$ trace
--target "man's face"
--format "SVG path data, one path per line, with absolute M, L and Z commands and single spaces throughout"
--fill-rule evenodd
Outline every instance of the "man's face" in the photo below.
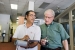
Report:
M 29 12 L 29 15 L 26 17 L 28 22 L 33 23 L 36 17 L 35 18 L 35 13 L 33 12 Z
M 52 22 L 54 18 L 53 14 L 51 13 L 53 12 L 47 12 L 44 14 L 45 16 L 44 20 L 45 18 L 45 22 L 47 25 L 52 23 Z

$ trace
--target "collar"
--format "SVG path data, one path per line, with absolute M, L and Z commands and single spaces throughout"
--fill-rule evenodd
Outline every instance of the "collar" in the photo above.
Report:
M 26 28 L 27 26 L 26 25 L 26 21 L 24 25 Z M 31 26 L 34 27 L 36 25 L 34 24 Z
M 54 20 L 52 23 L 48 25 L 46 24 L 45 24 L 48 28 L 49 26 L 54 24 Z

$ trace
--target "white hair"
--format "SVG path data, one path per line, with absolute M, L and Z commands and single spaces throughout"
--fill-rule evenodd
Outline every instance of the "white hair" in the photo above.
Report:
M 47 10 L 43 13 L 45 14 L 47 12 L 52 12 L 53 16 L 55 16 L 55 14 L 54 10 L 50 9 Z

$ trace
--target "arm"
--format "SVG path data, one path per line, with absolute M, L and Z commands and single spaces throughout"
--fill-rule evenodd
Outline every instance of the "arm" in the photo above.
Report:
M 33 47 L 37 46 L 38 42 L 32 42 L 34 43 L 28 44 L 29 49 L 30 48 L 34 48 Z
M 60 33 L 63 46 L 65 50 L 69 50 L 68 43 L 67 38 L 68 40 L 69 36 L 68 34 L 62 25 L 59 25 L 59 29 Z
M 30 36 L 26 35 L 22 38 L 13 38 L 13 41 L 20 40 L 24 40 L 28 41 L 29 37 Z
M 24 48 L 26 49 L 28 48 L 32 48 L 36 46 L 37 46 L 38 42 L 34 42 L 32 43 L 28 43 L 28 45 L 26 46 L 19 46 Z
M 16 30 L 12 38 L 12 41 L 15 42 L 18 38 L 18 34 L 20 34 L 20 27 L 19 25 L 16 29 Z
M 65 40 L 63 41 L 62 42 L 62 43 L 64 47 L 65 50 L 69 50 L 68 43 L 68 42 L 69 41 Z
M 36 31 L 35 29 L 35 33 L 33 41 L 34 40 L 39 40 L 40 41 L 41 36 L 41 32 L 40 27 L 35 28 L 38 30 Z M 39 42 L 37 41 L 30 43 L 25 47 L 23 48 L 32 48 L 38 45 Z
M 23 39 L 13 38 L 12 39 L 13 42 L 17 40 L 21 40 Z

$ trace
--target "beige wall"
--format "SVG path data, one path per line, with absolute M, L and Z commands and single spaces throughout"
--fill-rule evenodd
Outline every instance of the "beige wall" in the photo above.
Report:
M 19 16 L 18 23 L 18 25 L 24 24 L 24 16 Z
M 14 34 L 15 32 L 15 31 L 18 25 L 24 24 L 24 17 L 22 16 L 17 17 L 20 19 L 18 19 L 18 23 L 16 22 L 17 23 L 12 23 L 13 31 Z

